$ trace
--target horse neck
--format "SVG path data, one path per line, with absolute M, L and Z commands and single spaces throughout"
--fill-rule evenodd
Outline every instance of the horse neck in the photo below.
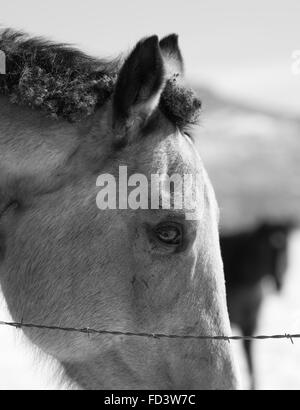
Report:
M 80 148 L 84 139 L 82 134 L 89 125 L 87 121 L 84 126 L 81 124 L 72 124 L 64 121 L 48 118 L 42 113 L 15 105 L 9 103 L 8 99 L 0 96 L 0 189 L 10 185 L 10 181 L 18 180 L 22 183 L 26 180 L 26 176 L 35 181 L 46 189 L 51 189 L 53 181 L 53 175 L 60 175 L 68 178 L 68 175 L 81 174 L 88 163 L 81 154 Z M 79 156 L 74 154 L 79 152 Z
M 0 97 L 0 138 L 1 154 L 9 151 L 17 156 L 24 157 L 31 157 L 31 159 L 43 157 L 43 160 L 53 156 L 54 151 L 56 155 L 63 154 L 73 149 L 77 142 L 77 134 L 75 126 L 64 121 L 51 119 L 47 117 L 43 114 L 25 107 L 21 107 L 10 103 L 6 97 Z

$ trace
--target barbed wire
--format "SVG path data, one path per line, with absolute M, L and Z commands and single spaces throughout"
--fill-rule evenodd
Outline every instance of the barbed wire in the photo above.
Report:
M 284 333 L 286 334 L 243 336 L 207 335 L 187 335 L 171 334 L 157 333 L 135 332 L 129 332 L 110 330 L 99 330 L 91 328 L 84 328 L 68 327 L 44 325 L 20 322 L 10 322 L 0 321 L 0 326 L 12 327 L 18 329 L 26 328 L 55 331 L 60 331 L 85 334 L 90 335 L 108 335 L 115 336 L 138 337 L 160 339 L 164 338 L 173 339 L 186 339 L 203 340 L 226 341 L 230 343 L 230 341 L 237 341 L 246 340 L 250 341 L 255 340 L 286 339 L 290 340 L 293 345 L 294 343 L 294 339 L 300 339 L 300 334 L 292 334 Z

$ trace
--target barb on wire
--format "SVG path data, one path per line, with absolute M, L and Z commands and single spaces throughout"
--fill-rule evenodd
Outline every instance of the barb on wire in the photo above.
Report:
M 245 336 L 206 335 L 184 335 L 174 334 L 152 333 L 143 333 L 129 332 L 110 330 L 99 330 L 91 328 L 64 327 L 58 326 L 42 325 L 20 322 L 10 322 L 0 321 L 0 326 L 5 326 L 12 327 L 17 329 L 26 328 L 54 331 L 60 331 L 86 334 L 89 336 L 93 334 L 98 335 L 124 336 L 131 337 L 141 337 L 158 339 L 162 338 L 177 339 L 187 339 L 206 340 L 225 341 L 254 340 L 283 339 L 289 339 L 293 345 L 294 343 L 294 339 L 300 338 L 300 334 L 289 334 L 267 335 Z

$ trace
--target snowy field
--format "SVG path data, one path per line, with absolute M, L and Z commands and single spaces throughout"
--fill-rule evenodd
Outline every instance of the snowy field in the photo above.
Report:
M 20 331 L 0 326 L 0 389 L 52 389 L 59 388 L 59 379 L 57 375 L 57 365 L 41 354 L 33 351 L 21 334 Z M 283 293 L 279 296 L 270 294 L 266 299 L 263 309 L 260 326 L 257 332 L 263 334 L 286 333 L 300 333 L 300 300 L 299 296 L 300 282 L 300 231 L 292 236 L 290 248 L 290 264 L 285 287 Z M 300 340 L 296 339 L 293 346 L 289 340 L 283 340 L 279 341 L 273 340 L 255 342 L 255 359 L 257 371 L 258 389 L 300 389 Z M 232 342 L 237 355 L 241 370 L 243 387 L 247 388 L 247 372 L 240 342 Z M 2 302 L 0 310 L 0 320 L 9 320 L 10 318 Z
M 284 333 L 295 334 L 300 333 L 300 300 L 299 296 L 300 284 L 300 232 L 296 232 L 292 237 L 290 248 L 290 264 L 283 293 L 279 296 L 274 295 L 267 298 L 264 306 L 258 331 L 261 334 L 273 334 Z M 269 389 L 300 390 L 300 339 L 295 339 L 293 344 L 288 340 L 279 340 L 261 341 L 255 342 L 255 358 L 257 370 L 258 386 L 259 389 Z

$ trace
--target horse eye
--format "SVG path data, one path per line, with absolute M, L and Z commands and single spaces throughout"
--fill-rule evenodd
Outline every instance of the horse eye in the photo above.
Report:
M 155 230 L 155 233 L 158 239 L 165 244 L 170 245 L 177 246 L 181 244 L 182 242 L 182 229 L 179 225 L 171 223 L 160 224 Z

